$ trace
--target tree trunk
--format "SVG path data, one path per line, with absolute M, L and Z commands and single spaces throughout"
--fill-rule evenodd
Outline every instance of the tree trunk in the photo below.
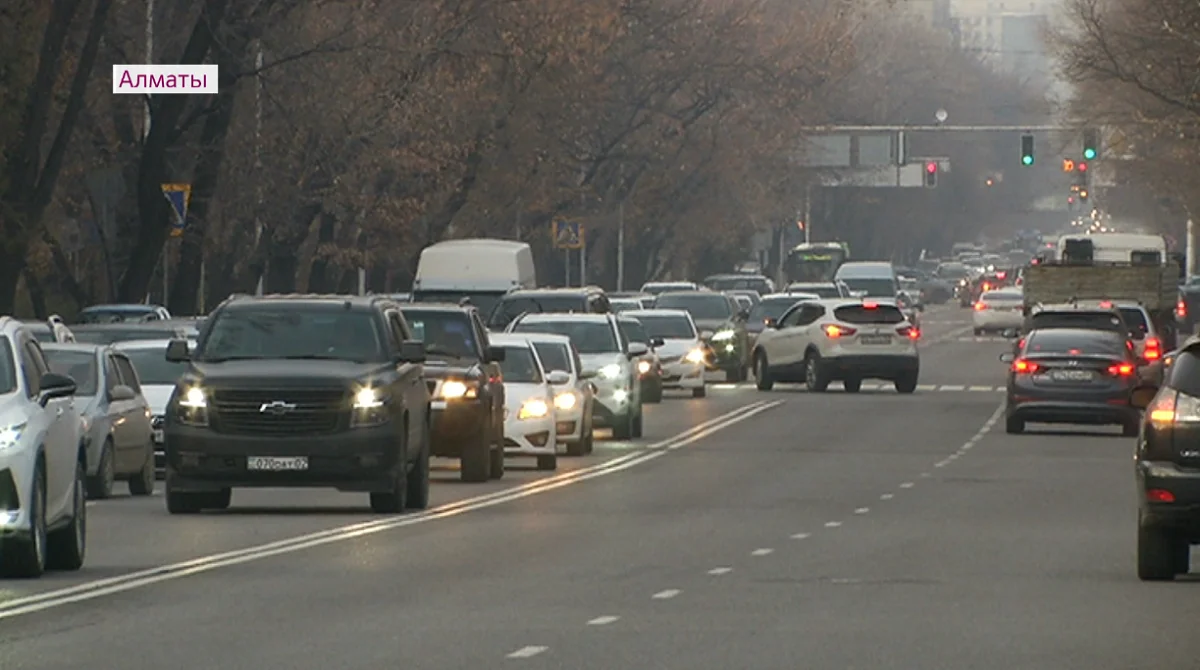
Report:
M 4 288 L 0 292 L 0 314 L 10 315 L 15 313 L 16 295 L 20 278 L 25 267 L 25 251 L 15 252 L 7 246 L 0 250 L 0 287 Z
M 337 220 L 335 216 L 328 212 L 321 212 L 318 227 L 317 247 L 311 264 L 308 285 L 309 292 L 316 293 L 329 293 L 334 284 L 331 280 L 331 271 L 329 259 L 329 247 L 335 243 L 335 237 Z
M 32 271 L 26 269 L 23 275 L 27 292 L 29 296 L 31 307 L 36 318 L 40 321 L 46 321 L 49 315 L 46 302 L 45 290 L 40 280 L 36 277 Z

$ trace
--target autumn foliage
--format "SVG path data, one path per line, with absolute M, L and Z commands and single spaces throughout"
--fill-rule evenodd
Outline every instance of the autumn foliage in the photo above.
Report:
M 145 61 L 145 1 L 114 0 L 102 17 L 81 9 L 67 23 L 58 97 L 66 99 L 73 66 L 91 69 L 81 116 L 68 128 L 72 139 L 48 208 L 36 216 L 10 208 L 21 200 L 9 189 L 0 220 L 25 232 L 10 239 L 0 263 L 17 259 L 35 309 L 68 312 L 88 302 L 166 300 L 175 312 L 192 313 L 233 292 L 252 292 L 261 278 L 267 291 L 353 291 L 359 266 L 368 269 L 371 290 L 405 290 L 422 246 L 452 236 L 518 237 L 533 244 L 543 278 L 562 277 L 562 254 L 550 252 L 550 221 L 567 216 L 587 227 L 589 280 L 614 287 L 618 211 L 623 217 L 627 254 L 625 286 L 655 277 L 721 271 L 748 256 L 752 233 L 792 226 L 814 173 L 797 162 L 813 125 L 928 123 L 942 106 L 960 123 L 1017 123 L 1041 114 L 1041 98 L 951 47 L 948 37 L 906 19 L 895 7 L 873 2 L 765 0 L 183 0 L 157 3 L 153 60 L 164 63 L 218 63 L 222 90 L 215 96 L 155 96 L 145 129 L 143 99 L 111 95 L 110 64 Z M 984 174 L 1008 161 L 1012 151 L 986 139 L 937 138 L 916 149 L 951 156 L 961 165 L 940 189 L 817 189 L 818 237 L 845 239 L 868 256 L 904 256 L 975 234 L 995 220 L 1004 201 L 983 190 Z M 5 145 L 9 154 L 30 126 L 24 110 L 28 80 L 0 81 L 0 126 L 17 128 Z M 168 237 L 169 211 L 157 187 L 167 181 L 193 184 L 191 211 L 183 238 Z M 0 22 L 33 24 L 35 37 L 54 24 L 46 5 L 99 6 L 104 0 L 13 1 L 26 11 L 0 12 Z M 121 195 L 97 227 L 97 205 L 79 185 L 99 171 L 122 183 Z M 98 20 L 106 35 L 94 63 L 79 60 L 88 27 Z M 37 51 L 12 42 L 13 58 L 34 68 Z M 17 291 L 15 278 L 0 291 L 0 312 L 8 310 Z M 48 138 L 62 120 L 61 100 L 39 135 Z M 0 184 L 10 183 L 18 167 L 9 160 Z

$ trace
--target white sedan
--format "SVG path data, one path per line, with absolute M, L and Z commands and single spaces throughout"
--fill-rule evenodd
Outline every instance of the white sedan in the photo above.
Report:
M 975 335 L 981 335 L 987 332 L 994 332 L 1021 328 L 1024 320 L 1023 303 L 1023 293 L 1021 289 L 1005 288 L 983 292 L 973 307 L 973 327 Z
M 568 375 L 568 381 L 563 384 L 555 384 L 554 408 L 556 417 L 556 439 L 568 456 L 579 456 L 593 452 L 593 422 L 594 396 L 592 383 L 585 378 L 579 356 L 568 336 L 554 334 L 530 333 L 525 335 L 532 343 L 545 368 L 549 370 L 548 378 L 560 370 Z
M 663 370 L 662 381 L 664 389 L 678 388 L 691 390 L 693 397 L 705 397 L 706 391 L 704 376 L 706 356 L 704 345 L 692 318 L 688 312 L 680 309 L 652 309 L 626 312 L 622 315 L 637 319 L 652 338 L 662 338 L 663 344 L 656 349 Z
M 532 342 L 526 336 L 511 334 L 490 334 L 490 345 L 506 350 L 500 365 L 505 394 L 504 452 L 506 456 L 534 456 L 539 470 L 555 470 L 557 466 L 557 442 L 554 386 L 568 383 L 570 376 L 563 371 L 547 372 Z

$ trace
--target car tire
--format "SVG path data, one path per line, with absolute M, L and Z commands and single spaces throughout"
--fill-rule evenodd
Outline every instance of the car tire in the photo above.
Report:
M 460 458 L 460 477 L 462 481 L 476 483 L 485 482 L 491 479 L 494 439 L 491 434 L 493 431 L 489 420 L 479 428 L 479 435 L 474 443 L 465 445 Z
M 84 462 L 77 461 L 72 485 L 71 518 L 67 525 L 48 534 L 46 546 L 46 565 L 49 569 L 68 571 L 76 571 L 82 568 L 85 560 L 87 528 L 86 517 L 86 466 Z
M 976 337 L 984 335 L 985 333 L 984 329 L 980 328 L 974 328 L 974 334 Z
M 141 469 L 129 479 L 128 484 L 131 496 L 148 496 L 153 494 L 156 481 L 156 472 L 155 457 L 153 444 L 152 441 L 147 451 L 146 458 Z
M 503 427 L 496 430 L 494 437 L 494 444 L 491 452 L 489 456 L 489 479 L 494 480 L 498 480 L 504 477 L 506 471 L 505 450 L 504 444 Z
M 165 480 L 165 496 L 168 513 L 173 515 L 186 514 L 197 514 L 205 508 L 206 498 L 209 494 L 203 492 L 181 491 L 175 490 L 173 486 L 173 473 L 168 469 Z
M 633 437 L 634 421 L 634 412 L 631 407 L 625 414 L 615 417 L 612 428 L 613 438 L 619 440 L 628 440 Z
M 771 376 L 768 360 L 764 352 L 760 351 L 755 354 L 754 361 L 754 371 L 756 382 L 756 388 L 761 391 L 769 391 L 773 389 L 774 381 Z
M 700 386 L 692 389 L 692 398 L 705 398 L 707 395 L 707 388 L 704 384 Z
M 555 471 L 557 468 L 557 455 L 539 455 L 536 459 L 536 466 L 538 471 Z
M 226 510 L 230 507 L 232 500 L 232 489 L 227 487 L 216 491 L 206 493 L 203 505 L 203 509 L 208 510 Z
M 425 425 L 423 442 L 416 462 L 408 472 L 407 477 L 406 505 L 410 509 L 423 510 L 428 508 L 430 497 L 430 429 L 428 420 Z
M 807 391 L 816 393 L 825 392 L 830 382 L 829 376 L 822 363 L 820 355 L 814 351 L 810 351 L 805 358 L 805 380 Z
M 1024 432 L 1025 426 L 1025 421 L 1015 416 L 1006 416 L 1005 423 L 1005 429 L 1007 434 L 1020 434 Z
M 1145 525 L 1139 522 L 1137 540 L 1137 574 L 1140 581 L 1172 581 L 1177 573 L 1178 540 L 1168 530 L 1151 525 Z
M 894 381 L 894 386 L 897 392 L 903 394 L 910 394 L 914 393 L 918 384 L 919 371 L 914 371 L 903 373 Z
M 848 378 L 843 380 L 843 384 L 845 392 L 850 393 L 856 393 L 860 392 L 862 384 L 862 379 L 856 378 Z
M 584 424 L 582 438 L 584 444 L 583 451 L 584 454 L 591 454 L 594 450 L 594 417 L 593 419 L 594 406 L 589 408 L 585 411 L 584 420 Z
M 113 446 L 111 440 L 106 440 L 101 449 L 100 459 L 96 474 L 88 479 L 88 487 L 87 491 L 89 499 L 97 500 L 111 498 L 115 482 L 115 465 L 113 451 Z
M 406 439 L 400 450 L 399 459 L 392 473 L 390 490 L 369 493 L 369 502 L 372 512 L 379 514 L 399 514 L 405 512 L 407 501 L 407 480 L 408 447 Z
M 643 403 L 648 404 L 658 404 L 662 402 L 663 398 L 663 389 L 661 381 L 659 381 L 649 386 L 649 389 L 643 397 Z
M 45 572 L 47 551 L 46 496 L 45 467 L 40 458 L 33 475 L 29 512 L 31 526 L 29 537 L 10 537 L 0 540 L 0 574 L 12 578 L 38 578 Z
M 747 367 L 744 363 L 738 366 L 738 367 L 725 370 L 725 379 L 726 383 L 739 383 L 744 381 L 747 377 Z
M 634 439 L 643 437 L 643 429 L 644 411 L 641 405 L 639 404 L 637 411 L 632 424 L 632 436 Z

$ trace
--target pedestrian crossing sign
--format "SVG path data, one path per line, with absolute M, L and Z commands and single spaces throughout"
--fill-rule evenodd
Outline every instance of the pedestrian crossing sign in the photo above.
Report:
M 188 207 L 190 203 L 191 184 L 162 184 L 162 191 L 171 206 L 173 215 L 170 233 L 172 237 L 182 236 L 186 224 Z
M 554 247 L 559 249 L 576 250 L 583 248 L 584 236 L 584 230 L 582 225 L 576 221 L 567 221 L 559 220 L 553 222 L 553 227 Z

